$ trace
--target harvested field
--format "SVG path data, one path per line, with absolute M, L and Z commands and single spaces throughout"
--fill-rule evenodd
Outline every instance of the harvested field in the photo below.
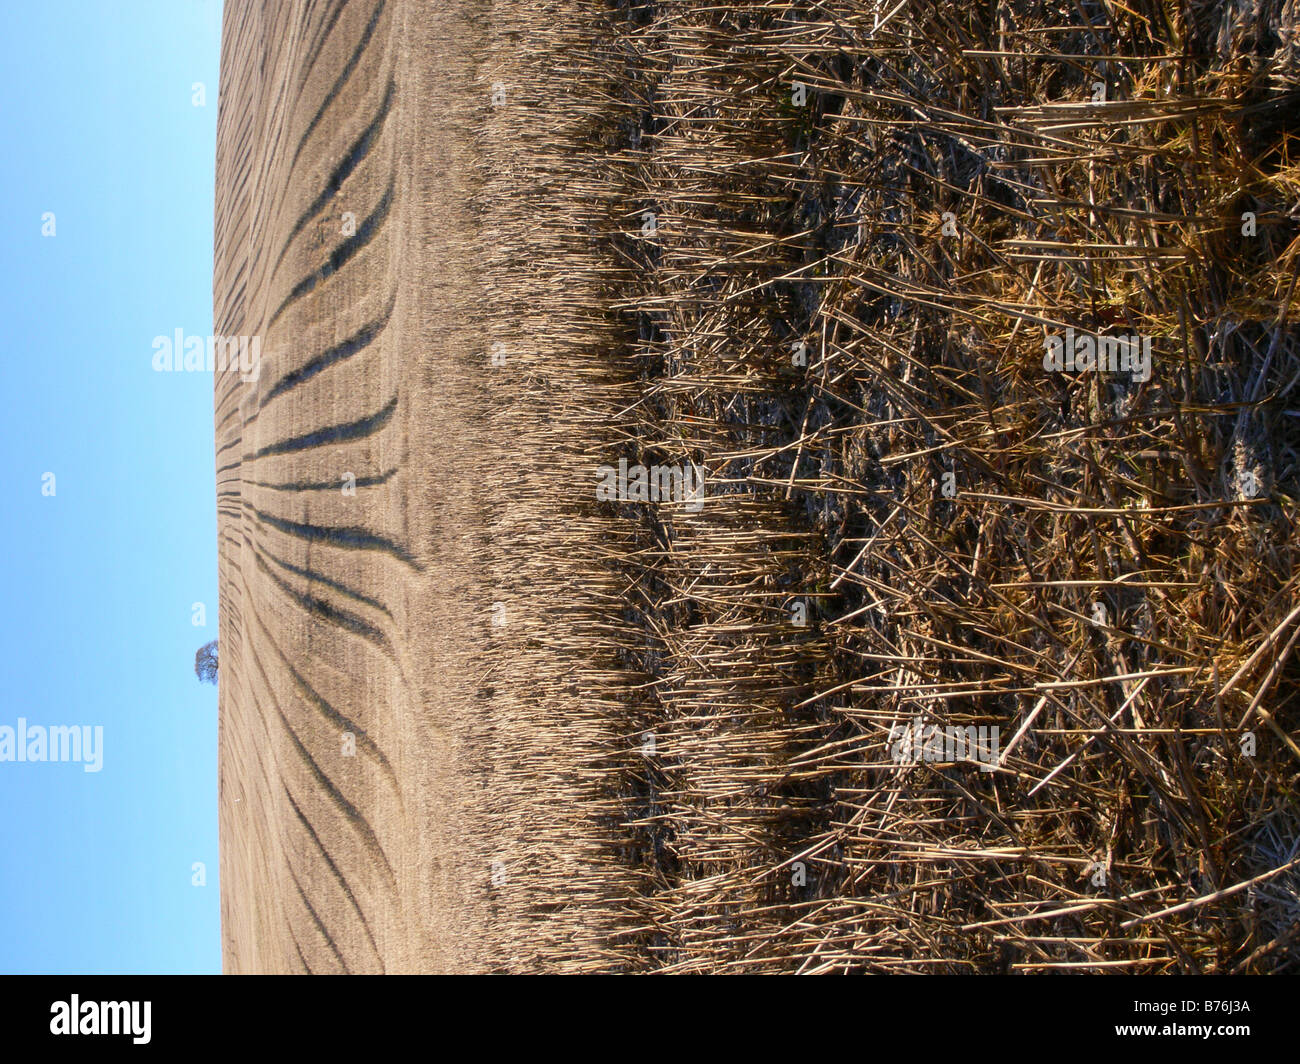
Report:
M 220 741 L 223 947 L 227 971 L 1009 972 L 1276 973 L 1300 968 L 1297 520 L 1300 330 L 1293 322 L 1300 234 L 1300 21 L 1295 0 L 1222 4 L 1017 2 L 970 11 L 939 3 L 662 3 L 226 0 L 217 155 L 215 330 L 262 341 L 257 379 L 215 374 L 221 598 Z M 1058 352 L 1124 355 L 1115 372 L 1051 366 Z M 648 500 L 625 488 L 639 465 L 665 471 Z M 616 499 L 596 490 L 623 460 Z

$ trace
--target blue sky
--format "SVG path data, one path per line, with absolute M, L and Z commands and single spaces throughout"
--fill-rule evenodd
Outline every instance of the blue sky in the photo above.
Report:
M 0 724 L 103 726 L 103 770 L 87 774 L 79 764 L 0 763 L 0 971 L 52 973 L 214 972 L 220 970 L 215 688 L 196 682 L 194 650 L 217 635 L 216 527 L 211 373 L 153 373 L 153 338 L 183 328 L 188 335 L 211 333 L 213 175 L 221 0 L 52 0 L 6 6 L 0 63 L 0 216 L 1 394 L 9 510 L 0 530 L 3 631 L 0 635 Z M 206 864 L 207 886 L 192 886 L 194 862 Z M 195 602 L 206 604 L 206 627 L 191 623 Z M 44 212 L 54 212 L 55 236 L 42 236 Z M 193 83 L 205 85 L 206 105 L 193 105 Z M 53 497 L 41 493 L 46 472 L 55 473 Z

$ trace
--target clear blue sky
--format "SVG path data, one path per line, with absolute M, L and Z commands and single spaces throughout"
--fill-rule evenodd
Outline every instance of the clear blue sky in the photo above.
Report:
M 104 730 L 102 771 L 87 774 L 79 764 L 0 763 L 0 971 L 47 973 L 215 972 L 220 970 L 215 688 L 197 683 L 193 652 L 217 633 L 216 531 L 211 374 L 152 372 L 153 338 L 179 329 L 206 337 L 211 331 L 213 177 L 221 0 L 47 0 L 7 4 L 0 46 L 0 275 L 0 389 L 8 508 L 0 527 L 3 630 L 0 640 L 0 724 L 99 725 Z M 206 628 L 191 624 L 194 602 L 206 604 Z M 194 862 L 206 864 L 207 886 L 192 886 Z M 55 213 L 55 236 L 42 236 L 43 213 Z M 42 495 L 44 473 L 55 473 L 55 496 Z M 192 104 L 194 82 L 206 87 L 206 106 Z

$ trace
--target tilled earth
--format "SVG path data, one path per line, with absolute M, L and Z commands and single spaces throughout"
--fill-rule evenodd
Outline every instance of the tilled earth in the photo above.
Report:
M 387 972 L 528 969 L 547 948 L 578 955 L 581 935 L 600 931 L 590 913 L 576 930 L 563 898 L 600 879 L 576 872 L 597 830 L 579 795 L 582 751 L 594 738 L 564 727 L 581 710 L 575 671 L 594 665 L 554 646 L 556 587 L 572 609 L 599 591 L 597 578 L 566 566 L 563 536 L 544 535 L 559 456 L 529 437 L 557 431 L 544 411 L 519 408 L 526 362 L 543 359 L 554 312 L 525 269 L 500 266 L 501 256 L 521 254 L 489 232 L 521 233 L 511 195 L 492 197 L 491 180 L 509 180 L 509 159 L 485 170 L 496 112 L 482 68 L 519 41 L 478 2 L 236 0 L 226 5 L 217 158 L 215 329 L 222 336 L 260 336 L 263 348 L 255 381 L 218 371 L 215 388 L 221 597 L 220 800 L 223 946 L 227 972 Z M 547 802 L 525 782 L 538 774 L 551 781 Z M 538 892 L 561 903 L 539 907 Z

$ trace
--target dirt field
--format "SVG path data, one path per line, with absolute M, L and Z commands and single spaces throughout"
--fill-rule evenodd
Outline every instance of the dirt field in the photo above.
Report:
M 490 484 L 518 463 L 530 418 L 491 394 L 490 323 L 511 320 L 512 364 L 537 353 L 518 350 L 518 326 L 539 311 L 486 303 L 504 281 L 488 269 L 485 228 L 499 212 L 475 202 L 488 95 L 467 58 L 487 54 L 482 4 L 262 2 L 228 3 L 223 47 L 216 214 L 215 328 L 221 335 L 261 335 L 265 350 L 257 383 L 218 374 L 216 397 L 221 589 L 220 763 L 224 954 L 227 971 L 449 971 L 526 967 L 547 938 L 579 935 L 557 912 L 542 931 L 520 933 L 543 832 L 565 843 L 561 864 L 579 859 L 591 827 L 581 814 L 519 787 L 529 770 L 563 773 L 576 740 L 537 712 L 543 687 L 572 668 L 527 636 L 537 611 L 526 576 L 546 563 L 526 541 L 546 508 L 530 505 L 526 482 L 538 469 L 518 469 L 516 491 L 489 499 Z
M 929 4 L 686 2 L 594 5 L 575 0 L 226 0 L 217 149 L 215 332 L 262 338 L 257 380 L 218 372 L 215 392 L 220 568 L 220 813 L 223 946 L 227 972 L 585 971 L 1277 971 L 1300 964 L 1296 549 L 1300 335 L 1290 309 L 1300 248 L 1300 173 L 1289 147 L 1300 91 L 1294 0 L 1261 0 L 1250 19 L 1154 0 L 1123 7 L 1045 0 L 967 10 Z M 1045 332 L 1145 336 L 1154 355 L 1146 377 L 1047 373 Z M 601 502 L 596 471 L 621 461 L 705 470 L 705 500 Z M 899 756 L 901 731 L 922 724 L 1002 737 L 992 759 Z

